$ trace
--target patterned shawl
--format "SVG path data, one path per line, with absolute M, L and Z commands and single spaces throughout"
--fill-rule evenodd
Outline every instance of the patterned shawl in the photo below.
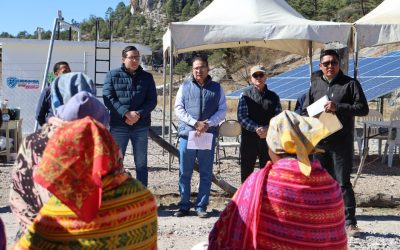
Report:
M 102 204 L 95 217 L 88 223 L 82 220 L 69 208 L 54 196 L 44 205 L 35 219 L 13 249 L 18 250 L 38 249 L 43 250 L 66 249 L 124 249 L 153 250 L 157 250 L 157 207 L 155 197 L 140 182 L 130 177 L 126 180 L 122 177 L 114 174 L 110 174 L 102 178 L 103 193 L 102 194 Z
M 284 158 L 273 164 L 269 161 L 265 168 L 250 175 L 236 193 L 221 215 L 209 236 L 209 249 L 347 249 L 347 242 L 345 227 L 344 208 L 341 190 L 339 186 L 326 170 L 321 167 L 319 161 L 310 162 L 308 155 L 316 151 L 315 147 L 318 142 L 330 133 L 317 118 L 302 117 L 290 111 L 284 111 L 271 120 L 267 136 L 268 147 L 277 154 L 297 155 L 297 159 L 290 159 Z
M 320 166 L 319 161 L 312 162 L 311 166 L 312 170 L 310 176 L 306 176 L 301 173 L 297 159 L 281 159 L 273 165 L 269 161 L 265 168 L 250 175 L 236 193 L 215 224 L 209 236 L 209 249 L 244 249 L 248 250 L 257 249 L 321 249 L 336 250 L 347 249 L 347 239 L 345 229 L 344 206 L 340 187 L 327 171 Z
M 41 161 L 34 177 L 34 180 L 48 190 L 73 211 L 84 221 L 89 222 L 96 216 L 97 212 L 101 205 L 102 187 L 101 178 L 109 173 L 120 171 L 122 168 L 121 159 L 119 155 L 119 149 L 111 135 L 102 124 L 89 117 L 66 123 L 55 132 L 48 142 Z

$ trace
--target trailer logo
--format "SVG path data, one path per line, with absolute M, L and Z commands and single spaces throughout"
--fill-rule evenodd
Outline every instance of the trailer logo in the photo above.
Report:
M 38 89 L 39 87 L 39 80 L 20 79 L 19 79 L 15 77 L 8 77 L 7 79 L 6 77 L 7 86 L 11 88 L 20 87 L 20 88 L 31 89 Z

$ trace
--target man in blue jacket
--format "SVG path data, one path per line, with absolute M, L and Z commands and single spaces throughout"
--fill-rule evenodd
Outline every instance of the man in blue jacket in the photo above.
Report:
M 110 110 L 110 131 L 121 150 L 124 157 L 129 140 L 131 140 L 135 165 L 136 165 L 136 177 L 143 185 L 147 187 L 148 181 L 147 156 L 148 144 L 148 132 L 151 122 L 151 111 L 156 107 L 157 101 L 157 94 L 154 80 L 152 75 L 144 70 L 140 65 L 141 57 L 139 52 L 135 46 L 127 46 L 122 52 L 122 66 L 107 73 L 103 87 L 103 98 L 105 106 Z

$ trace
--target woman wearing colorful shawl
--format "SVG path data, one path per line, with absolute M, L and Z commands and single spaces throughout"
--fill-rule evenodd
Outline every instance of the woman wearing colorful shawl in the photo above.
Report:
M 272 162 L 268 162 L 265 168 L 252 174 L 240 188 L 220 216 L 209 236 L 209 249 L 334 249 L 347 249 L 347 239 L 345 228 L 343 197 L 339 186 L 318 161 L 310 162 L 309 155 L 318 151 L 315 147 L 319 141 L 329 135 L 329 132 L 318 119 L 300 116 L 293 112 L 284 111 L 271 120 L 267 136 L 267 141 Z
M 58 103 L 54 105 L 56 117 L 51 117 L 49 123 L 44 125 L 41 129 L 25 137 L 22 142 L 12 171 L 12 186 L 10 190 L 10 206 L 19 223 L 19 229 L 17 233 L 16 240 L 18 240 L 21 235 L 32 222 L 42 206 L 49 198 L 49 192 L 33 182 L 33 175 L 42 157 L 45 148 L 49 139 L 63 121 L 70 121 L 90 116 L 108 126 L 109 118 L 108 112 L 104 105 L 92 95 L 94 86 L 93 81 L 84 74 L 75 72 L 62 75 L 54 80 L 52 84 L 52 92 L 56 97 L 51 99 Z
M 119 149 L 108 130 L 102 124 L 89 117 L 65 123 L 58 129 L 50 139 L 33 180 L 54 194 L 43 207 L 33 222 L 14 248 L 16 249 L 157 249 L 157 208 L 154 196 L 138 181 L 134 179 L 128 174 L 123 172 L 121 156 Z

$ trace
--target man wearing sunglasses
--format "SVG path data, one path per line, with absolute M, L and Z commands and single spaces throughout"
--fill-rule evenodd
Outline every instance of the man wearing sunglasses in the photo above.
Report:
M 336 51 L 329 49 L 321 52 L 320 59 L 320 68 L 323 73 L 321 77 L 314 78 L 311 82 L 311 86 L 307 94 L 303 107 L 303 114 L 307 113 L 306 108 L 311 104 L 327 94 L 329 100 L 324 104 L 325 112 L 335 113 L 342 124 L 343 128 L 321 141 L 319 145 L 326 152 L 314 155 L 321 164 L 340 185 L 343 193 L 345 207 L 346 229 L 348 236 L 353 237 L 359 236 L 359 232 L 355 215 L 356 203 L 353 189 L 350 180 L 350 176 L 353 167 L 354 121 L 354 116 L 364 116 L 368 114 L 369 110 L 367 101 L 359 82 L 343 73 L 340 68 L 340 57 Z
M 243 184 L 246 179 L 254 170 L 254 166 L 258 156 L 260 168 L 263 168 L 269 159 L 266 139 L 267 131 L 270 120 L 282 110 L 279 96 L 274 92 L 267 89 L 266 82 L 267 76 L 265 67 L 258 65 L 251 68 L 251 80 L 254 85 L 240 96 L 237 113 L 238 120 L 242 127 L 241 142 L 240 150 L 241 156 L 241 180 Z

